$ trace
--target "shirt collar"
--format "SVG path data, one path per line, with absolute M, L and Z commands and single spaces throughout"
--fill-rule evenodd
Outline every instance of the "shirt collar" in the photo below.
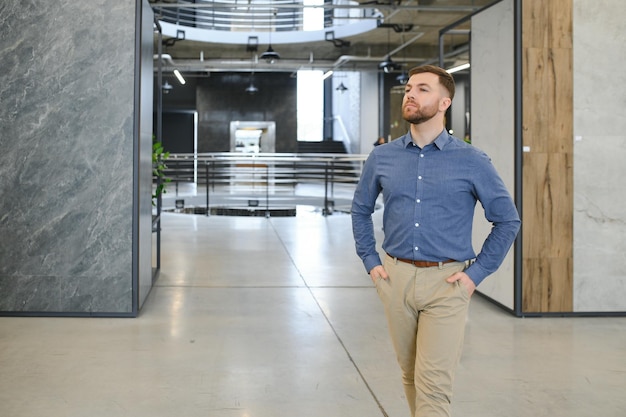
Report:
M 445 128 L 442 131 L 432 143 L 440 150 L 444 150 L 443 149 L 446 145 L 452 141 L 452 139 L 448 132 L 447 132 Z M 402 138 L 403 143 L 405 147 L 412 146 L 413 143 L 412 138 L 410 131 Z

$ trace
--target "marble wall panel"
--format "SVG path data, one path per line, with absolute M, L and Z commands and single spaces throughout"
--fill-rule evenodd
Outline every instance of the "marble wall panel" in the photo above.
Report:
M 575 144 L 574 156 L 575 160 L 574 237 L 574 308 L 576 312 L 593 311 L 626 311 L 626 226 L 626 196 L 623 192 L 626 173 L 623 162 L 626 158 L 626 138 L 617 136 L 583 136 L 581 140 Z
M 0 4 L 0 61 L 3 67 L 0 76 L 0 217 L 0 311 L 93 313 L 130 312 L 132 307 L 131 277 L 132 273 L 133 103 L 135 16 L 135 1 L 43 1 L 3 0 Z
M 617 57 L 626 57 L 626 24 L 620 11 L 626 12 L 626 3 L 620 0 L 601 0 L 590 2 L 583 0 L 574 0 L 574 162 L 574 311 L 579 312 L 622 312 L 626 311 L 626 236 L 626 196 L 623 192 L 626 175 L 626 112 L 624 108 L 626 104 L 626 73 L 616 70 Z

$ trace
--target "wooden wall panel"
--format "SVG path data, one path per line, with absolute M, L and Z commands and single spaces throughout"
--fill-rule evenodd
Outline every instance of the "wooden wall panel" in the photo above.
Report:
M 573 284 L 573 262 L 572 258 L 536 258 L 532 259 L 525 259 L 523 263 L 523 269 L 530 277 L 541 277 L 541 279 L 528 279 L 523 287 L 522 306 L 522 311 L 526 313 L 571 312 L 573 309 L 573 299 L 571 295 Z
M 565 49 L 554 49 L 524 48 L 522 73 L 523 77 L 523 105 L 524 113 L 523 122 L 524 146 L 530 146 L 531 152 L 569 153 L 573 152 L 573 86 L 572 51 Z
M 523 206 L 524 219 L 523 226 L 523 257 L 528 259 L 545 258 L 570 258 L 572 254 L 573 228 L 573 217 L 572 213 L 573 201 L 572 191 L 573 187 L 572 180 L 573 176 L 572 153 L 525 153 L 523 160 L 524 169 L 523 174 L 524 193 Z
M 523 241 L 522 266 L 522 313 L 571 312 L 573 308 L 573 165 L 573 86 L 572 51 L 572 0 L 523 0 L 522 5 L 522 122 L 524 154 L 522 163 L 523 213 L 522 236 Z
M 573 44 L 572 30 L 573 26 L 572 14 L 573 0 L 522 0 L 523 28 L 522 27 L 523 47 L 528 48 L 560 48 L 571 49 Z

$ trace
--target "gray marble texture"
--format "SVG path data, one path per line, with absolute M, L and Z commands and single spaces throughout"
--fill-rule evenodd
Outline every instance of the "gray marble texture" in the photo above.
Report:
M 4 0 L 0 5 L 0 61 L 2 65 L 0 78 L 0 248 L 0 311 L 101 313 L 130 312 L 132 305 L 133 129 L 133 103 L 135 2 L 130 0 L 111 2 L 101 0 L 85 2 Z
M 626 175 L 626 113 L 624 109 L 626 105 L 626 74 L 615 67 L 616 63 L 623 62 L 626 55 L 626 24 L 619 10 L 626 11 L 626 3 L 620 0 L 602 0 L 591 2 L 584 0 L 574 0 L 574 151 L 574 309 L 578 312 L 599 312 L 626 311 L 626 218 L 624 186 Z

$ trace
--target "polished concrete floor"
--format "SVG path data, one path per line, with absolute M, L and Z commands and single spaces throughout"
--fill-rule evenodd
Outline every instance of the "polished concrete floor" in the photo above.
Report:
M 324 217 L 316 210 L 303 209 L 296 217 L 282 218 L 208 216 L 169 213 L 162 215 L 163 240 L 161 272 L 137 319 L 79 318 L 0 318 L 0 417 L 326 417 L 409 417 L 398 372 L 378 297 L 354 252 L 349 215 L 338 213 Z M 475 295 L 469 313 L 465 350 L 457 376 L 453 410 L 454 417 L 626 417 L 626 318 L 517 318 Z M 379 231 L 380 213 L 374 218 Z

